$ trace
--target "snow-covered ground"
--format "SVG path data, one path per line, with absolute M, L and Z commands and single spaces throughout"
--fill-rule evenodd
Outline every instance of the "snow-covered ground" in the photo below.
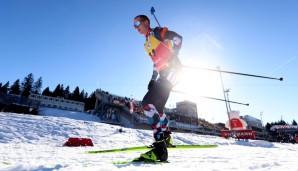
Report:
M 0 113 L 0 171 L 19 171 L 23 170 L 38 171 L 50 171 L 57 170 L 62 171 L 85 170 L 91 171 L 96 170 L 100 171 L 107 170 L 133 170 L 137 171 L 142 170 L 146 171 L 150 170 L 154 171 L 161 170 L 165 171 L 180 170 L 211 170 L 215 171 L 220 170 L 260 170 L 269 171 L 277 170 L 298 171 L 298 144 L 288 144 L 272 143 L 264 141 L 254 140 L 247 142 L 223 139 L 219 137 L 186 133 L 172 133 L 175 144 L 217 144 L 217 148 L 186 150 L 173 150 L 169 151 L 169 159 L 170 163 L 162 164 L 145 164 L 115 165 L 111 163 L 114 161 L 127 161 L 139 156 L 140 152 L 126 152 L 107 154 L 86 154 L 85 151 L 90 150 L 108 149 L 148 145 L 153 142 L 151 131 L 122 128 L 124 132 L 120 133 L 119 130 L 122 127 L 100 123 L 98 118 L 92 115 L 82 113 L 51 109 L 42 109 L 42 116 L 29 115 L 9 113 Z M 70 137 L 91 138 L 94 145 L 93 147 L 64 147 L 63 145 Z

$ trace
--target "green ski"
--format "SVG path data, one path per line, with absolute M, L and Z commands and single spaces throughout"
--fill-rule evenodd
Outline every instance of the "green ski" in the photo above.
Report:
M 124 152 L 142 151 L 147 150 L 153 147 L 151 146 L 138 146 L 140 147 L 136 147 L 120 148 L 116 149 L 100 150 L 86 151 L 87 154 L 91 154 L 106 153 Z M 216 145 L 175 145 L 177 146 L 168 147 L 168 150 L 172 150 L 177 149 L 177 150 L 182 149 L 191 149 L 208 148 L 212 148 L 219 147 Z
M 116 165 L 120 165 L 135 164 L 156 164 L 171 163 L 168 161 L 157 161 L 142 159 L 139 157 L 131 161 L 122 161 L 114 162 L 112 163 Z
M 166 164 L 171 162 L 167 161 L 119 161 L 117 162 L 113 162 L 113 164 L 117 165 L 121 165 L 136 164 Z

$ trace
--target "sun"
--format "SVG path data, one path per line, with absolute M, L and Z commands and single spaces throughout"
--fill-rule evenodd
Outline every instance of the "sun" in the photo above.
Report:
M 185 92 L 186 99 L 192 101 L 199 101 L 199 99 L 203 96 L 214 96 L 217 94 L 221 87 L 220 77 L 219 73 L 215 72 L 200 70 L 185 68 L 183 68 L 181 75 L 180 81 L 174 89 L 181 92 Z

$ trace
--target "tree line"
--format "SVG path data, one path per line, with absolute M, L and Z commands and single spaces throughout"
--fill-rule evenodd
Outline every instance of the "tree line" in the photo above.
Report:
M 58 84 L 54 90 L 55 91 L 51 91 L 47 86 L 42 92 L 41 90 L 43 83 L 42 77 L 40 77 L 35 81 L 34 82 L 34 77 L 32 73 L 30 73 L 24 78 L 22 82 L 21 83 L 19 78 L 10 86 L 10 85 L 9 81 L 4 84 L 0 83 L 0 92 L 10 94 L 20 95 L 22 97 L 28 98 L 30 94 L 30 93 L 37 94 L 54 97 L 60 97 L 62 98 L 71 100 L 84 102 L 85 104 L 84 109 L 87 110 L 85 111 L 94 109 L 95 105 L 96 98 L 95 96 L 95 92 L 92 92 L 88 97 L 88 93 L 84 91 L 84 88 L 81 92 L 80 89 L 77 85 L 73 91 L 74 92 L 70 92 L 70 87 L 66 85 L 65 89 L 63 84 Z M 265 125 L 266 129 L 270 129 L 273 125 L 290 125 L 281 119 L 280 121 L 268 123 Z M 297 125 L 297 121 L 293 120 L 291 125 Z
M 10 84 L 8 80 L 5 84 L 0 83 L 0 93 L 4 93 L 18 95 L 21 97 L 28 98 L 31 93 L 34 94 L 39 94 L 47 96 L 64 98 L 65 99 L 84 102 L 85 106 L 84 105 L 85 110 L 89 110 L 94 109 L 96 99 L 95 94 L 95 92 L 92 92 L 89 97 L 88 94 L 83 88 L 81 92 L 80 89 L 77 85 L 75 88 L 71 93 L 70 88 L 71 87 L 67 86 L 66 85 L 65 89 L 63 84 L 58 84 L 54 90 L 52 92 L 48 86 L 42 91 L 43 82 L 42 77 L 40 77 L 35 81 L 34 82 L 34 77 L 32 73 L 30 73 L 24 78 L 22 82 L 21 83 L 19 78 L 10 86 Z

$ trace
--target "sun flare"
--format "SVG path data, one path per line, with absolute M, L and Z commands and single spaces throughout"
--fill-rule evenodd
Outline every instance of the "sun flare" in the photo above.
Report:
M 192 101 L 197 101 L 199 100 L 201 96 L 215 96 L 218 91 L 221 87 L 220 78 L 217 72 L 203 71 L 191 69 L 183 68 L 183 70 L 181 74 L 181 79 L 179 83 L 175 88 L 175 90 L 183 92 L 185 92 L 186 99 Z

